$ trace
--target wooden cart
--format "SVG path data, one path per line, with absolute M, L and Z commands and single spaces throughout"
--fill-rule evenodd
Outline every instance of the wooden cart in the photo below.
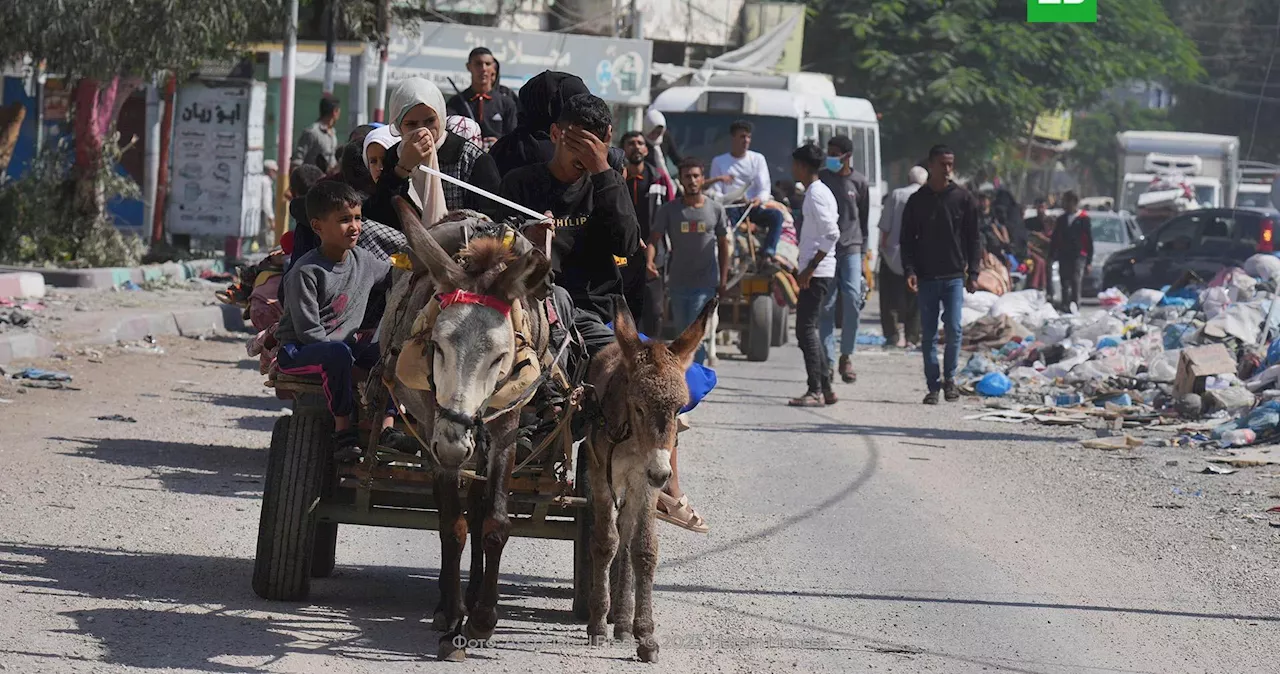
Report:
M 762 362 L 768 359 L 770 348 L 785 345 L 789 340 L 789 307 L 779 304 L 775 298 L 774 285 L 777 281 L 773 271 L 756 269 L 756 239 L 747 232 L 745 221 L 751 209 L 747 209 L 735 225 L 733 268 L 730 273 L 726 296 L 721 298 L 715 330 L 730 330 L 738 332 L 738 345 L 741 352 L 752 362 Z
M 263 495 L 253 585 L 256 594 L 270 600 L 301 601 L 308 596 L 311 577 L 328 577 L 334 567 L 339 524 L 438 530 L 439 518 L 432 494 L 432 472 L 424 459 L 383 447 L 377 448 L 377 462 L 337 465 L 332 459 L 333 418 L 327 410 L 319 379 L 278 375 L 273 384 L 279 396 L 293 399 L 293 412 L 277 420 L 273 431 Z M 547 451 L 512 476 L 509 509 L 513 536 L 574 540 L 574 586 L 573 613 L 580 619 L 586 619 L 590 573 L 588 550 L 592 525 L 584 457 L 579 449 L 572 492 L 564 495 L 554 472 L 555 451 Z

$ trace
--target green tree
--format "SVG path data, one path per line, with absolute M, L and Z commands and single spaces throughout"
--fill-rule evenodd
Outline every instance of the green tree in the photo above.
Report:
M 1076 175 L 1085 194 L 1113 194 L 1117 182 L 1116 147 L 1116 133 L 1128 130 L 1175 130 L 1166 110 L 1150 109 L 1139 105 L 1133 101 L 1108 100 L 1086 111 L 1078 112 L 1074 117 L 1072 135 L 1078 144 L 1067 156 L 1068 166 Z
M 1187 82 L 1173 88 L 1178 100 L 1170 115 L 1179 130 L 1240 136 L 1242 158 L 1275 162 L 1280 161 L 1280 136 L 1274 124 L 1280 116 L 1280 4 L 1275 0 L 1217 0 L 1207 3 L 1196 0 L 1163 0 L 1172 19 L 1197 45 L 1201 53 L 1201 63 L 1208 76 L 1203 81 Z
M 106 196 L 102 185 L 111 151 L 104 151 L 104 140 L 112 137 L 120 107 L 143 79 L 160 70 L 190 71 L 207 59 L 236 56 L 247 42 L 280 32 L 284 21 L 278 0 L 109 0 L 63 0 L 59 2 L 0 2 L 0 23 L 4 36 L 0 43 L 0 61 L 13 62 L 28 57 L 37 62 L 44 61 L 48 70 L 76 80 L 73 91 L 75 151 L 72 178 L 75 182 L 74 214 L 92 224 L 103 221 Z
M 1022 136 L 1035 116 L 1042 111 L 1079 108 L 1096 102 L 1106 90 L 1130 79 L 1188 81 L 1201 75 L 1194 46 L 1171 22 L 1158 0 L 1112 0 L 1101 4 L 1098 24 L 1027 24 L 1025 0 L 812 0 L 805 42 L 807 68 L 833 74 L 842 94 L 868 98 L 882 115 L 882 131 L 889 158 L 916 160 L 933 143 L 946 142 L 956 148 L 963 167 L 985 164 L 1004 139 Z

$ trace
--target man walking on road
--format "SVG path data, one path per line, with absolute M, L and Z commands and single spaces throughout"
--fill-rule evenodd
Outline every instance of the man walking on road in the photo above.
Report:
M 794 177 L 806 187 L 802 210 L 805 222 L 800 232 L 798 265 L 802 270 L 796 279 L 801 289 L 797 302 L 796 337 L 804 358 L 808 387 L 805 394 L 789 401 L 789 405 L 799 407 L 820 407 L 833 404 L 838 400 L 832 388 L 832 375 L 819 332 L 822 309 L 829 295 L 835 292 L 836 259 L 835 251 L 840 235 L 839 220 L 840 214 L 835 195 L 817 176 L 824 163 L 824 153 L 814 145 L 808 143 L 792 153 Z
M 1074 191 L 1067 191 L 1062 200 L 1064 212 L 1058 219 L 1050 243 L 1050 255 L 1058 262 L 1062 291 L 1062 310 L 1075 313 L 1078 309 L 1084 276 L 1091 272 L 1094 249 L 1091 222 L 1087 214 L 1079 208 L 1079 197 Z
M 291 169 L 307 163 L 316 166 L 327 174 L 332 172 L 337 166 L 336 154 L 338 146 L 335 129 L 341 111 L 338 99 L 327 94 L 320 99 L 318 120 L 307 127 L 299 138 L 291 159 Z
M 718 294 L 724 295 L 729 269 L 728 219 L 723 206 L 702 194 L 703 168 L 699 160 L 685 157 L 679 168 L 679 176 L 685 193 L 680 201 L 664 204 L 658 209 L 646 252 L 650 277 L 656 277 L 659 272 L 654 255 L 666 236 L 671 241 L 669 285 L 673 328 L 682 331 L 693 323 L 704 306 Z M 705 362 L 706 350 L 705 339 L 695 358 L 698 363 Z
M 838 372 L 844 383 L 854 383 L 857 378 L 851 360 L 856 349 L 860 320 L 860 313 L 864 305 L 863 251 L 868 240 L 869 212 L 869 192 L 866 177 L 851 167 L 853 142 L 850 138 L 840 135 L 832 138 L 828 143 L 824 168 L 819 173 L 819 178 L 833 193 L 838 204 L 840 237 L 835 250 L 836 277 L 839 293 L 831 292 L 823 306 L 820 331 L 826 355 L 833 369 L 837 367 L 835 328 L 837 299 L 843 304 L 843 314 L 838 365 Z
M 908 289 L 918 294 L 923 334 L 922 348 L 928 393 L 922 402 L 927 405 L 938 405 L 940 391 L 944 391 L 946 400 L 952 402 L 960 399 L 955 380 L 961 337 L 961 313 L 965 291 L 975 292 L 982 252 L 978 228 L 978 205 L 969 192 L 951 181 L 955 163 L 954 151 L 944 145 L 936 145 L 929 151 L 927 184 L 908 199 L 902 218 L 901 253 Z M 936 348 L 940 312 L 945 329 L 944 369 L 940 372 Z
M 517 125 L 517 107 L 515 101 L 498 89 L 498 76 L 497 63 L 491 51 L 484 47 L 476 47 L 468 54 L 467 67 L 471 77 L 471 84 L 466 89 L 450 98 L 446 106 L 448 114 L 469 117 L 480 125 L 486 148 L 492 145 L 499 138 L 513 131 Z
M 916 292 L 908 288 L 902 262 L 900 242 L 902 227 L 902 216 L 909 198 L 918 191 L 928 178 L 928 172 L 923 166 L 914 166 L 908 173 L 908 185 L 894 190 L 881 210 L 879 247 L 880 253 L 880 307 L 882 330 L 886 340 L 886 346 L 897 346 L 901 337 L 897 324 L 902 323 L 906 346 L 920 345 L 920 319 Z

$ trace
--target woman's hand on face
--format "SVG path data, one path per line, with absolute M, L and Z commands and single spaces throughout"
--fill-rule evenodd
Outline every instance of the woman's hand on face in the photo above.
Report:
M 434 154 L 434 140 L 429 129 L 419 128 L 412 132 L 402 140 L 400 146 L 399 168 L 410 173 L 419 165 Z

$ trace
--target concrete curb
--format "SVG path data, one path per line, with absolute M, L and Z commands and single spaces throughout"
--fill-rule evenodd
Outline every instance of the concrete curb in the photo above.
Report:
M 177 335 L 182 336 L 196 336 L 215 330 L 242 332 L 246 330 L 241 308 L 231 305 L 219 305 L 173 311 L 163 311 L 104 321 L 96 332 L 78 335 L 56 343 L 42 336 L 31 333 L 0 335 L 0 364 L 22 359 L 42 358 L 51 355 L 60 347 L 71 347 L 85 345 L 108 345 L 123 341 L 135 341 L 149 336 Z
M 220 259 L 202 259 L 183 262 L 177 262 L 128 268 L 104 268 L 72 269 L 0 266 L 0 272 L 30 272 L 42 275 L 46 285 L 56 287 L 69 287 L 107 289 L 117 287 L 129 281 L 139 284 L 147 281 L 165 278 L 180 281 L 198 277 L 205 271 L 220 273 L 225 270 L 224 260 Z

